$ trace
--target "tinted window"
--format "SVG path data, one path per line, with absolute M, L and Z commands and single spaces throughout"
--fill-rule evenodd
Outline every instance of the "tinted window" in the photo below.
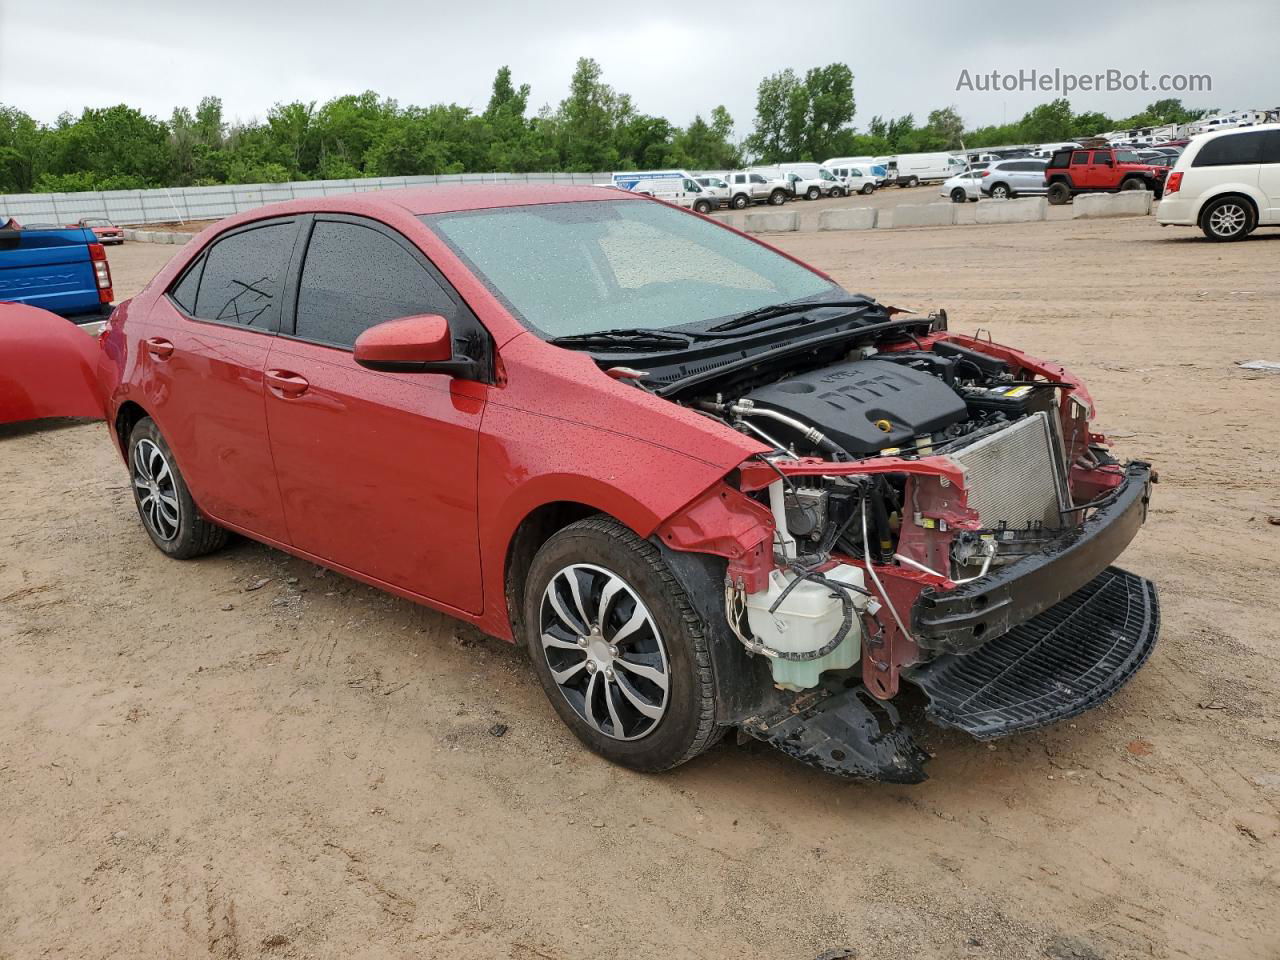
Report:
M 1093 154 L 1093 163 L 1096 164 L 1111 166 L 1113 162 L 1111 153 L 1107 151 L 1095 151 Z M 1123 153 L 1119 156 L 1123 157 Z
M 295 333 L 299 338 L 350 348 L 359 334 L 377 323 L 417 314 L 440 314 L 450 318 L 456 308 L 446 292 L 409 251 L 385 234 L 371 228 L 352 223 L 321 221 L 314 226 L 300 283 Z
M 198 262 L 191 266 L 180 281 L 170 290 L 170 296 L 186 313 L 194 315 L 197 292 L 205 260 L 201 258 Z
M 1071 162 L 1075 164 L 1084 164 L 1089 162 L 1089 154 L 1085 151 L 1079 151 L 1071 154 Z
M 291 222 L 260 227 L 232 235 L 215 243 L 206 256 L 193 315 L 199 318 L 260 329 L 273 329 L 278 318 L 280 289 L 290 258 L 295 228 Z
M 761 175 L 757 174 L 752 174 L 750 177 L 751 182 L 756 183 L 764 183 L 766 182 L 765 178 Z
M 1268 134 L 1264 130 L 1247 133 L 1221 136 L 1204 144 L 1192 163 L 1192 167 L 1243 164 L 1256 164 L 1261 162 L 1263 142 Z
M 1261 162 L 1265 164 L 1273 164 L 1280 163 L 1280 130 L 1273 130 L 1265 132 L 1265 138 L 1263 142 Z

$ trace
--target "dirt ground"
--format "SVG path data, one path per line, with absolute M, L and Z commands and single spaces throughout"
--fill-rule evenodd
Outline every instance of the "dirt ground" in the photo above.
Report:
M 865 960 L 984 958 L 1267 960 L 1280 956 L 1280 604 L 1272 580 L 1280 550 L 1280 446 L 1280 376 L 1242 372 L 1236 361 L 1280 358 L 1280 232 L 1219 246 L 1146 219 L 782 236 L 777 243 L 891 305 L 948 308 L 954 330 L 975 330 L 1067 363 L 1088 378 L 1119 453 L 1154 460 L 1161 472 L 1149 523 L 1122 562 L 1159 584 L 1164 634 L 1146 668 L 1107 705 L 1064 725 L 985 746 L 958 735 L 931 735 L 931 781 L 915 787 L 846 783 L 818 774 L 764 747 L 725 743 L 672 774 L 645 777 L 610 766 L 581 749 L 547 704 L 523 653 L 437 615 L 249 542 L 189 564 L 167 560 L 149 544 L 134 512 L 122 467 L 98 424 L 49 423 L 0 429 L 0 957 L 161 957 L 797 958 L 850 946 Z M 119 296 L 134 292 L 177 248 L 134 244 L 110 251 Z

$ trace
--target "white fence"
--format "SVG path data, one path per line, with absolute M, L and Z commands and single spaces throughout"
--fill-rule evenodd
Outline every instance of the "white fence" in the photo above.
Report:
M 0 223 L 12 216 L 24 225 L 73 223 L 83 218 L 105 218 L 119 224 L 144 224 L 217 219 L 270 203 L 300 198 L 414 186 L 511 182 L 586 184 L 610 182 L 611 173 L 489 173 L 481 174 L 371 178 L 141 190 L 0 195 Z

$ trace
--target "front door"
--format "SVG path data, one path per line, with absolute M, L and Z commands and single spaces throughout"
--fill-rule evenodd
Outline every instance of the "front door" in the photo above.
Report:
M 454 380 L 443 374 L 394 374 L 363 369 L 351 358 L 355 337 L 376 323 L 426 312 L 445 316 L 455 336 L 477 323 L 463 302 L 409 240 L 381 224 L 349 216 L 317 215 L 312 226 L 299 281 L 294 323 L 274 342 L 266 364 L 267 423 L 291 544 L 309 554 L 362 575 L 464 611 L 480 612 L 481 599 L 476 493 L 479 426 L 484 403 L 485 385 Z

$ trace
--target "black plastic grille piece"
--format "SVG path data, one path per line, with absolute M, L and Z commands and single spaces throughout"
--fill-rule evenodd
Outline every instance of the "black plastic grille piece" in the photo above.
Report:
M 1159 615 L 1156 588 L 1151 582 L 1116 567 L 1109 567 L 1074 594 L 967 655 L 947 654 L 911 671 L 907 677 L 929 695 L 928 717 L 939 726 L 962 729 L 982 741 L 1052 723 L 1088 710 L 1106 700 L 1138 671 L 1149 655 L 1158 636 Z

